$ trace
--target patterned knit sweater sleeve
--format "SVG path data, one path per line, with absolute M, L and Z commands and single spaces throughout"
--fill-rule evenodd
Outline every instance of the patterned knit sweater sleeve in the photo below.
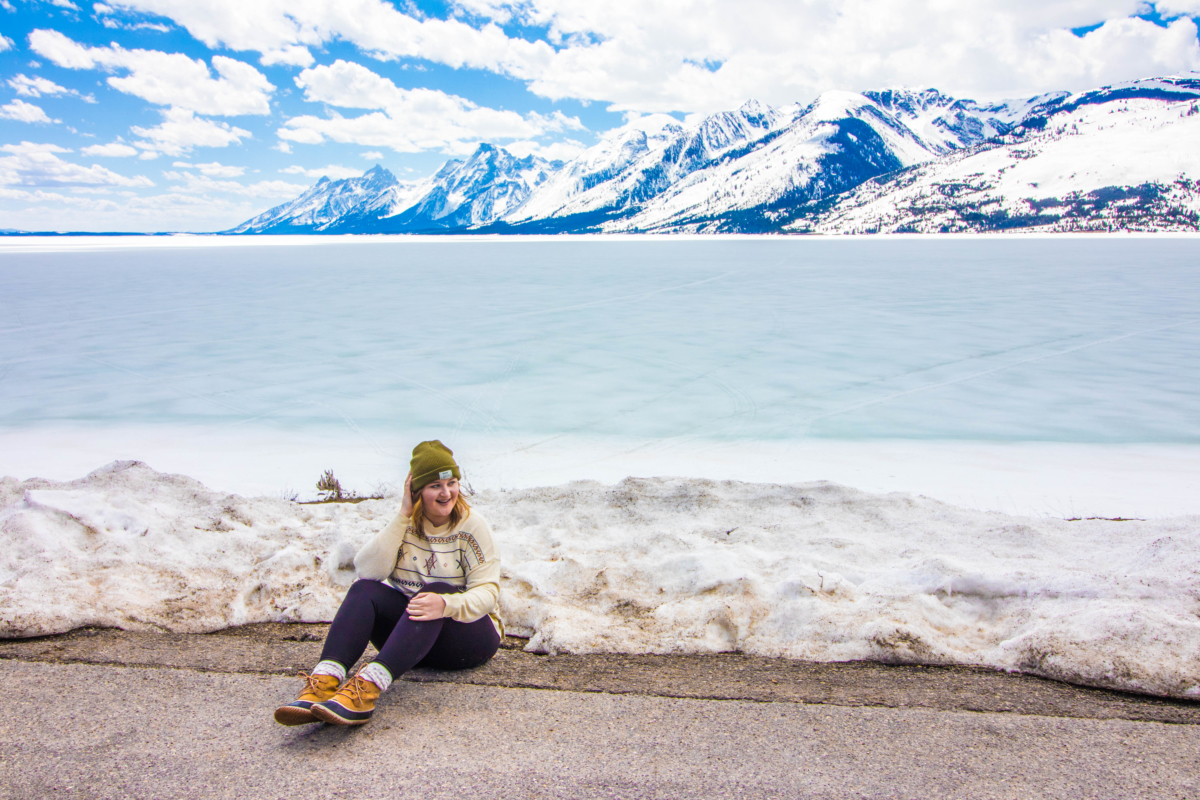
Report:
M 354 559 L 354 564 L 358 578 L 385 580 L 390 576 L 396 565 L 397 554 L 403 542 L 406 530 L 411 524 L 411 518 L 399 514 L 378 534 L 358 551 Z

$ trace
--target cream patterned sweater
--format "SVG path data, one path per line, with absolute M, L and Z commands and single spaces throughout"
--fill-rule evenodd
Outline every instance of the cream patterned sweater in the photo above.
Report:
M 498 554 L 493 543 L 490 525 L 473 509 L 454 529 L 448 524 L 433 528 L 426 520 L 424 537 L 417 534 L 408 517 L 399 515 L 356 554 L 354 563 L 358 577 L 384 581 L 411 597 L 423 590 L 426 584 L 438 582 L 465 587 L 461 593 L 442 595 L 446 605 L 443 616 L 461 622 L 472 622 L 489 615 L 500 632 L 503 626 L 497 614 L 499 591 L 500 566 Z

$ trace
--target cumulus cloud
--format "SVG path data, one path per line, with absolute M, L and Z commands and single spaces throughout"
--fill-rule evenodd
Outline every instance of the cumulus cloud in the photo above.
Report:
M 189 110 L 172 108 L 161 111 L 165 122 L 153 128 L 131 127 L 131 132 L 144 139 L 133 143 L 139 148 L 149 153 L 161 153 L 171 156 L 180 156 L 196 147 L 222 147 L 241 142 L 242 138 L 253 138 L 249 131 L 228 124 L 197 117 Z
M 14 201 L 4 212 L 8 226 L 32 230 L 155 231 L 211 231 L 228 229 L 262 210 L 263 200 L 246 194 L 221 192 L 210 194 L 188 192 L 181 187 L 163 193 L 141 195 L 121 189 L 105 196 L 81 195 L 74 188 L 68 193 L 43 190 L 7 189 L 0 186 L 0 198 Z
M 25 141 L 18 144 L 0 145 L 0 151 L 10 155 L 0 157 L 0 185 L 33 187 L 46 186 L 104 186 L 149 187 L 155 184 L 144 176 L 126 177 L 98 165 L 86 167 L 59 159 L 58 154 L 67 153 L 72 151 L 52 144 L 41 144 Z
M 1052 89 L 1085 89 L 1104 83 L 1200 68 L 1195 24 L 1187 15 L 1200 14 L 1200 0 L 1166 0 L 1152 5 L 1139 0 L 1075 0 L 1069 3 L 1046 3 L 1041 0 L 989 0 L 960 4 L 922 0 L 797 2 L 793 0 L 676 0 L 670 3 L 647 3 L 642 0 L 453 0 L 451 20 L 419 19 L 382 0 L 263 0 L 249 5 L 239 0 L 130 0 L 111 4 L 122 10 L 167 16 L 210 46 L 261 52 L 272 63 L 306 63 L 276 55 L 342 40 L 379 59 L 416 57 L 456 67 L 482 68 L 525 80 L 533 92 L 546 97 L 608 102 L 617 110 L 697 112 L 735 107 L 752 95 L 774 104 L 810 99 L 826 89 L 862 89 L 895 85 L 934 86 L 965 96 L 1025 95 Z M 547 42 L 508 37 L 498 25 L 514 21 L 548 30 Z M 1164 27 L 1136 17 L 1152 7 L 1171 22 Z M 1079 37 L 1072 29 L 1099 27 Z
M 274 60 L 291 48 L 320 46 L 335 39 L 346 41 L 380 59 L 421 58 L 458 68 L 465 67 L 484 69 L 529 79 L 543 71 L 554 50 L 545 42 L 508 37 L 499 26 L 490 23 L 478 28 L 460 20 L 420 19 L 401 11 L 385 0 L 257 0 L 251 4 L 238 0 L 125 0 L 107 4 L 117 10 L 160 15 L 187 29 L 191 35 L 213 48 L 226 47 L 240 51 L 257 51 Z M 303 62 L 273 60 L 269 63 L 297 63 Z
M 51 0 L 52 5 L 70 10 L 79 11 L 79 7 L 71 0 Z
M 1060 89 L 1083 89 L 1109 82 L 1200 68 L 1200 50 L 1193 21 L 1178 18 L 1165 27 L 1133 17 L 1147 8 L 1140 0 L 1080 0 L 1068 4 L 1023 0 L 988 1 L 949 6 L 927 0 L 894 0 L 885 4 L 842 0 L 824 3 L 798 3 L 787 0 L 744 0 L 738 3 L 714 3 L 690 0 L 668 5 L 622 0 L 597 5 L 576 0 L 530 0 L 520 5 L 523 21 L 550 27 L 551 37 L 564 43 L 546 70 L 529 84 L 532 91 L 546 97 L 605 100 L 616 110 L 706 111 L 734 107 L 751 95 L 775 104 L 810 99 L 829 89 L 857 90 L 895 85 L 934 86 L 958 95 L 992 97 Z M 1079 37 L 1070 31 L 1103 23 L 1099 28 Z
M 169 32 L 172 29 L 168 26 L 160 23 L 141 22 L 137 23 L 123 23 L 110 17 L 104 17 L 100 21 L 103 26 L 110 29 L 139 30 L 152 30 L 163 33 Z
M 15 98 L 11 103 L 0 106 L 0 118 L 29 123 L 44 123 L 59 122 L 50 118 L 41 107 Z
M 311 65 L 315 60 L 308 48 L 300 45 L 290 45 L 280 48 L 264 51 L 259 61 L 265 66 L 280 65 L 286 65 L 306 67 Z
M 219 178 L 226 178 L 239 177 L 243 175 L 246 168 L 239 166 L 223 165 L 217 162 L 193 164 L 176 160 L 172 165 L 176 167 L 198 169 L 204 176 Z
M 6 82 L 20 95 L 31 97 L 39 97 L 43 95 L 56 95 L 69 93 L 69 90 L 47 79 L 38 76 L 30 77 L 23 74 L 19 74 Z
M 212 68 L 220 76 L 214 79 L 206 62 L 182 54 L 140 49 L 127 50 L 115 44 L 110 47 L 86 47 L 75 42 L 58 31 L 39 29 L 29 35 L 31 49 L 62 68 L 124 70 L 127 75 L 108 77 L 108 84 L 118 90 L 160 105 L 168 105 L 203 114 L 222 116 L 270 113 L 269 95 L 275 88 L 257 69 L 241 61 L 218 55 L 212 57 Z
M 19 74 L 6 82 L 20 95 L 30 97 L 69 95 L 78 97 L 89 103 L 96 103 L 94 97 L 81 95 L 78 91 L 66 88 L 39 76 L 30 77 L 23 74 Z
M 295 80 L 308 100 L 342 108 L 379 109 L 373 113 L 347 118 L 336 115 L 326 118 L 308 115 L 291 118 L 277 133 L 281 138 L 302 144 L 317 144 L 328 139 L 338 142 L 389 148 L 398 152 L 416 152 L 433 149 L 456 152 L 472 149 L 470 143 L 486 140 L 528 138 L 567 128 L 584 129 L 578 118 L 569 118 L 559 112 L 549 115 L 531 114 L 524 116 L 515 112 L 481 107 L 461 97 L 430 89 L 405 89 L 357 63 L 338 60 L 334 64 L 303 70 Z
M 252 184 L 242 184 L 235 181 L 217 180 L 205 175 L 198 176 L 188 172 L 165 171 L 162 175 L 168 180 L 180 183 L 173 189 L 190 193 L 229 193 L 248 197 L 263 198 L 292 198 L 305 191 L 308 186 L 281 181 L 262 181 Z
M 12 48 L 15 46 L 15 42 L 4 35 L 0 34 L 0 52 L 3 52 Z
M 1176 16 L 1200 16 L 1200 0 L 1169 0 L 1166 2 L 1158 2 L 1154 4 L 1156 9 L 1163 17 L 1170 18 Z
M 544 159 L 569 161 L 588 147 L 577 140 L 568 139 L 546 145 L 534 141 L 526 140 L 506 143 L 503 148 L 518 158 L 523 158 L 528 155 L 535 155 Z
M 80 149 L 82 155 L 109 157 L 131 157 L 139 154 L 139 150 L 127 144 L 119 142 L 114 142 L 106 144 L 93 145 Z
M 307 168 L 300 166 L 293 166 L 278 170 L 283 173 L 302 175 L 312 178 L 328 177 L 333 180 L 362 176 L 364 170 L 344 167 L 340 165 L 329 165 L 321 168 Z

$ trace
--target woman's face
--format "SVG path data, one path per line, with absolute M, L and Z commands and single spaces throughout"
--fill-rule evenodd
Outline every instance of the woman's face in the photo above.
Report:
M 436 524 L 442 524 L 452 511 L 459 496 L 459 483 L 457 479 L 452 478 L 447 480 L 438 480 L 424 486 L 421 490 L 421 496 L 427 517 Z

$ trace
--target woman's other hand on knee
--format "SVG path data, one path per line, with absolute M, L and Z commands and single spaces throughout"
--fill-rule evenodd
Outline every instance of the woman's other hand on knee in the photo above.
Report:
M 422 592 L 413 597 L 409 602 L 407 609 L 408 616 L 414 621 L 433 621 L 443 618 L 446 605 L 445 600 L 437 593 Z

